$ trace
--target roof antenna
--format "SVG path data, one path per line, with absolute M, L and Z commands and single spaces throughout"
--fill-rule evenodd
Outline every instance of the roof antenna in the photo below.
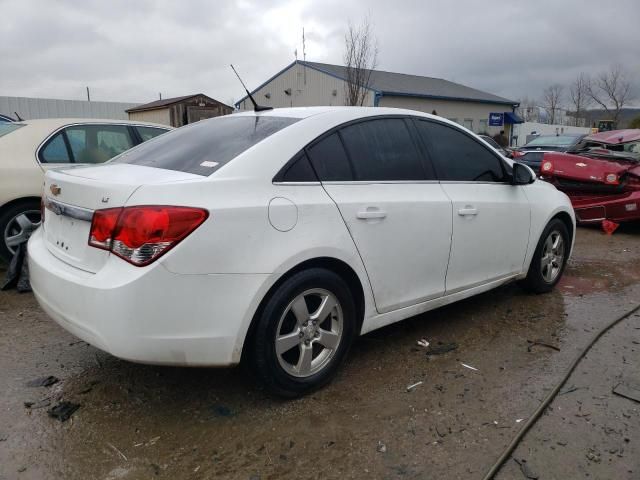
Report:
M 23 121 L 23 120 L 20 116 L 15 110 L 14 113 L 15 114 L 18 121 Z
M 267 106 L 262 106 L 258 105 L 252 95 L 249 91 L 237 72 L 232 64 L 230 64 L 230 65 L 240 82 L 244 88 L 247 94 L 247 95 L 253 104 L 254 106 L 254 111 L 257 112 L 269 110 L 273 110 L 273 107 Z

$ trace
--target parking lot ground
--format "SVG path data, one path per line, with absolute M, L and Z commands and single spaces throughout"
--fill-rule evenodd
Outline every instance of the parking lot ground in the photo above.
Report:
M 605 324 L 640 303 L 640 226 L 625 226 L 609 237 L 597 229 L 579 229 L 573 258 L 559 287 L 549 295 L 528 295 L 513 284 L 360 337 L 336 380 L 321 391 L 299 400 L 283 401 L 265 396 L 241 369 L 188 369 L 138 365 L 119 360 L 75 339 L 45 316 L 30 293 L 0 292 L 0 479 L 37 479 L 262 478 L 379 478 L 480 479 L 566 370 L 577 354 Z M 640 380 L 640 313 L 634 314 L 606 333 L 578 366 L 560 394 L 522 442 L 496 478 L 505 479 L 526 478 L 523 470 L 542 479 L 636 479 L 640 477 L 640 403 L 611 393 L 620 381 Z M 64 423 L 47 416 L 47 408 L 26 408 L 23 404 L 49 398 L 45 402 L 71 401 L 82 406 Z M 456 342 L 456 350 L 429 358 L 416 342 L 423 337 L 433 344 Z M 61 380 L 50 387 L 26 387 L 28 381 L 51 374 Z M 423 382 L 408 393 L 406 386 Z

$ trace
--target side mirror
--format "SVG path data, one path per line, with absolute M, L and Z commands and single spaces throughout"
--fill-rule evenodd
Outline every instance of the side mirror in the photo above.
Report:
M 529 167 L 521 163 L 515 162 L 513 163 L 511 185 L 525 185 L 533 183 L 535 180 L 535 175 Z

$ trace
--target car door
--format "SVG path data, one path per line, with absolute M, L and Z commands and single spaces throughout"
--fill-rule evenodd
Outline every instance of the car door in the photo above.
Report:
M 412 126 L 405 118 L 392 117 L 361 121 L 345 126 L 308 147 L 307 154 L 325 189 L 337 205 L 366 268 L 372 288 L 377 310 L 382 313 L 422 302 L 443 295 L 451 238 L 451 203 L 439 184 L 434 178 L 431 166 L 425 163 L 415 135 L 411 133 Z
M 509 183 L 508 167 L 501 158 L 471 135 L 455 127 L 432 120 L 416 120 L 415 123 L 421 138 L 426 144 L 437 175 L 445 192 L 453 204 L 453 232 L 450 259 L 446 277 L 446 295 L 513 275 L 522 271 L 528 244 L 530 224 L 530 205 L 522 186 L 516 186 Z
M 73 164 L 93 164 L 102 163 L 133 147 L 137 143 L 127 125 L 107 124 L 77 124 L 65 127 L 49 138 L 38 151 L 38 159 L 41 165 L 45 170 Z

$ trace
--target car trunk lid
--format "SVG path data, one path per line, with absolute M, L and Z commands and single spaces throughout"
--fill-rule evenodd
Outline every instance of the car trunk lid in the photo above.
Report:
M 48 171 L 45 177 L 44 188 L 45 218 L 43 229 L 47 247 L 52 254 L 66 263 L 86 271 L 95 273 L 103 266 L 110 254 L 106 251 L 88 245 L 92 217 L 95 210 L 124 206 L 131 195 L 142 185 L 169 183 L 203 178 L 198 175 L 149 167 L 124 164 L 109 164 L 100 166 Z

